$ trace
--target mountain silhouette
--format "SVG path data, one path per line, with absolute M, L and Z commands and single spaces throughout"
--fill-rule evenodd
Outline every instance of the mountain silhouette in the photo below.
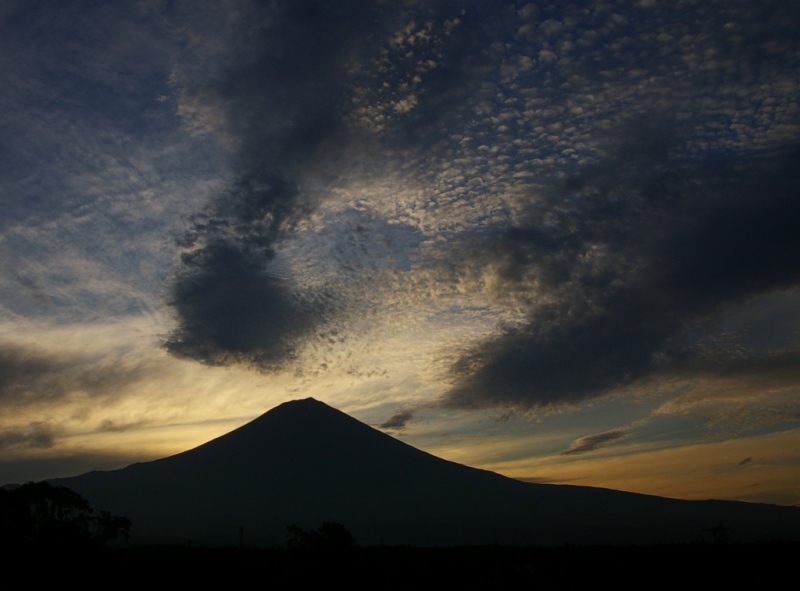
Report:
M 237 544 L 242 534 L 247 545 L 284 545 L 287 524 L 314 527 L 327 520 L 343 523 L 361 544 L 463 545 L 468 544 L 640 544 L 696 541 L 721 523 L 731 538 L 745 541 L 800 538 L 800 508 L 722 501 L 684 501 L 598 488 L 527 483 L 447 461 L 414 448 L 312 398 L 284 403 L 240 428 L 185 453 L 112 471 L 96 472 L 48 482 L 69 487 L 89 500 L 93 507 L 131 518 L 133 540 L 139 543 L 187 543 L 222 545 Z

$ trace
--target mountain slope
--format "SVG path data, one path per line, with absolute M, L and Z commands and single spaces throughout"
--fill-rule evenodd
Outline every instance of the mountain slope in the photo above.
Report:
M 445 461 L 407 445 L 311 398 L 282 404 L 243 427 L 189 451 L 160 460 L 132 465 L 124 469 L 50 481 L 69 487 L 86 497 L 94 507 L 130 517 L 136 542 L 163 541 L 221 544 L 237 543 L 242 527 L 247 544 L 282 544 L 287 524 L 315 527 L 325 520 L 344 523 L 361 543 L 417 544 L 422 545 L 479 544 L 649 543 L 700 540 L 703 530 L 724 523 L 735 539 L 800 539 L 800 509 L 720 501 L 690 502 L 594 488 L 524 483 L 492 473 Z

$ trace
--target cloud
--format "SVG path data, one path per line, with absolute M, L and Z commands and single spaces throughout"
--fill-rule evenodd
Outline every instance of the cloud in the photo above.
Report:
M 4 423 L 14 418 L 16 412 L 42 404 L 63 403 L 72 398 L 88 397 L 96 402 L 104 399 L 112 401 L 134 386 L 152 378 L 160 368 L 159 359 L 142 358 L 130 351 L 125 352 L 109 350 L 98 355 L 90 350 L 79 351 L 65 347 L 59 352 L 53 351 L 54 343 L 47 343 L 39 347 L 17 343 L 2 343 L 0 347 L 0 407 L 6 415 Z
M 252 252 L 240 244 L 214 242 L 205 246 L 202 252 L 193 254 L 193 258 L 184 260 L 184 270 L 173 285 L 171 302 L 178 314 L 179 326 L 165 343 L 167 350 L 174 355 L 191 358 L 213 365 L 223 365 L 237 362 L 267 367 L 292 358 L 296 340 L 312 333 L 331 308 L 328 301 L 321 297 L 314 301 L 292 292 L 290 282 L 266 272 L 256 250 Z
M 655 419 L 669 416 L 680 417 L 682 421 L 694 423 L 702 428 L 707 437 L 720 438 L 738 437 L 778 429 L 795 429 L 800 419 L 800 401 L 797 397 L 797 371 L 792 375 L 773 375 L 768 371 L 753 371 L 747 367 L 738 372 L 723 376 L 708 374 L 674 379 L 677 384 L 665 402 L 655 409 L 651 416 Z
M 468 372 L 516 349 L 576 346 L 576 365 L 594 364 L 593 377 L 608 365 L 608 375 L 596 383 L 542 384 L 560 401 L 570 389 L 576 401 L 648 373 L 653 346 L 631 350 L 635 340 L 662 343 L 684 321 L 681 314 L 650 320 L 645 310 L 631 309 L 628 325 L 647 324 L 638 338 L 622 337 L 593 363 L 596 340 L 591 334 L 581 343 L 584 321 L 596 332 L 608 330 L 628 303 L 645 301 L 649 287 L 626 278 L 656 264 L 657 253 L 634 253 L 637 239 L 656 248 L 659 216 L 680 234 L 672 199 L 692 199 L 669 150 L 689 152 L 711 142 L 734 144 L 733 127 L 710 125 L 692 136 L 703 115 L 733 109 L 743 101 L 729 92 L 739 84 L 724 77 L 729 64 L 710 60 L 697 64 L 686 55 L 722 55 L 729 42 L 724 34 L 693 26 L 695 6 L 673 8 L 667 13 L 648 11 L 640 33 L 619 13 L 583 10 L 582 3 L 566 3 L 541 9 L 489 6 L 449 7 L 439 2 L 408 4 L 354 2 L 332 6 L 307 0 L 286 5 L 243 2 L 222 7 L 203 2 L 185 27 L 190 50 L 173 73 L 180 115 L 193 131 L 212 133 L 230 149 L 230 182 L 179 241 L 184 254 L 170 291 L 179 326 L 165 343 L 174 354 L 213 363 L 281 364 L 335 314 L 335 296 L 305 293 L 273 256 L 317 210 L 320 200 L 335 198 L 353 160 L 381 161 L 363 175 L 384 176 L 411 190 L 370 186 L 379 195 L 357 195 L 358 204 L 444 241 L 455 235 L 491 235 L 487 265 L 506 274 L 500 284 L 517 294 L 546 293 L 551 304 L 526 310 L 531 321 L 466 354 L 456 370 Z M 291 323 L 256 322 L 264 343 L 233 340 L 225 323 L 242 326 L 246 317 L 260 317 L 262 304 L 295 316 Z M 775 89 L 791 86 L 784 73 L 788 60 L 773 56 L 767 64 L 758 48 L 745 44 L 736 54 L 769 67 L 763 71 Z M 662 127 L 637 123 L 620 132 L 626 139 L 611 157 L 607 132 L 633 113 L 649 119 L 656 110 L 673 115 Z M 547 199 L 530 206 L 534 185 L 557 166 L 575 173 Z M 240 318 L 221 313 L 225 281 L 261 286 L 238 299 L 231 289 L 230 307 L 247 311 Z M 772 124 L 788 122 L 792 112 L 781 98 L 773 119 L 735 132 L 753 138 Z M 744 25 L 754 21 L 743 8 L 719 9 L 728 22 Z M 565 314 L 574 317 L 573 328 L 540 330 Z M 657 34 L 668 27 L 687 47 L 662 43 Z M 692 84 L 701 71 L 713 78 L 713 91 Z M 232 279 L 214 262 L 222 257 L 238 270 Z M 592 295 L 605 312 L 580 297 L 599 288 L 604 293 Z M 623 359 L 631 359 L 622 375 L 618 372 Z M 317 314 L 320 299 L 326 312 Z
M 626 436 L 626 431 L 622 430 L 613 430 L 582 437 L 577 439 L 571 444 L 567 450 L 561 452 L 561 455 L 578 455 L 593 451 L 601 447 L 618 440 Z
M 298 343 L 315 335 L 315 330 L 329 318 L 335 308 L 332 293 L 303 293 L 286 276 L 288 269 L 275 269 L 275 249 L 315 207 L 315 201 L 326 193 L 324 181 L 313 180 L 319 166 L 336 159 L 346 144 L 344 116 L 347 69 L 352 66 L 353 49 L 372 31 L 373 2 L 350 2 L 345 5 L 306 1 L 280 5 L 244 3 L 221 19 L 230 26 L 221 33 L 221 55 L 214 55 L 210 72 L 178 67 L 173 78 L 180 89 L 180 113 L 194 128 L 213 132 L 230 147 L 231 182 L 191 224 L 177 242 L 182 251 L 181 262 L 171 286 L 169 302 L 176 312 L 178 326 L 164 342 L 168 352 L 212 364 L 244 363 L 268 369 L 293 358 Z M 211 4 L 202 9 L 213 12 Z
M 109 419 L 104 419 L 97 428 L 95 432 L 102 433 L 120 433 L 139 428 L 146 424 L 144 421 L 139 421 L 122 423 Z
M 24 428 L 10 429 L 0 431 L 0 450 L 12 447 L 26 447 L 40 449 L 45 449 L 53 447 L 56 435 L 58 430 L 49 424 L 41 422 L 33 422 Z
M 47 399 L 63 395 L 63 389 L 37 388 L 33 385 L 47 380 L 47 376 L 63 371 L 68 365 L 66 361 L 47 354 L 12 345 L 5 344 L 0 347 L 0 401 L 5 402 L 19 403 L 23 401 Z
M 476 407 L 508 404 L 531 407 L 579 401 L 601 395 L 668 368 L 669 372 L 697 371 L 701 360 L 692 354 L 687 335 L 732 306 L 746 303 L 754 298 L 800 285 L 800 262 L 794 255 L 800 248 L 800 205 L 796 197 L 800 189 L 794 170 L 800 161 L 800 152 L 793 146 L 771 155 L 769 161 L 727 162 L 725 168 L 689 166 L 676 155 L 676 145 L 661 127 L 636 126 L 625 131 L 628 137 L 606 162 L 582 168 L 529 207 L 528 222 L 511 227 L 496 238 L 475 243 L 472 258 L 499 278 L 497 291 L 527 294 L 528 319 L 467 350 L 452 368 L 454 386 L 444 399 L 447 406 Z M 762 363 L 782 365 L 785 356 L 772 350 Z M 726 359 L 731 367 L 740 366 L 741 358 Z
M 29 293 L 31 298 L 42 305 L 50 305 L 51 301 L 38 284 L 31 278 L 22 274 L 13 267 L 9 269 L 9 273 L 12 277 L 14 281 L 22 287 Z
M 408 422 L 412 420 L 415 412 L 407 410 L 398 410 L 392 414 L 392 416 L 385 422 L 378 425 L 380 429 L 395 430 L 402 430 L 406 426 Z

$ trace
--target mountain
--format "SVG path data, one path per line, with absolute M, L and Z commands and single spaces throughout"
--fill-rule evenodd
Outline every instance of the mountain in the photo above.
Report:
M 288 524 L 314 529 L 326 520 L 344 524 L 361 544 L 463 545 L 468 544 L 639 544 L 699 541 L 713 527 L 723 524 L 732 540 L 800 539 L 800 508 L 721 501 L 684 501 L 596 488 L 526 483 L 440 459 L 401 442 L 313 399 L 286 402 L 237 430 L 182 454 L 113 471 L 87 473 L 81 476 L 50 480 L 52 484 L 67 486 L 87 498 L 93 507 L 131 518 L 134 542 L 168 542 L 224 545 L 237 544 L 242 534 L 247 545 L 283 545 Z

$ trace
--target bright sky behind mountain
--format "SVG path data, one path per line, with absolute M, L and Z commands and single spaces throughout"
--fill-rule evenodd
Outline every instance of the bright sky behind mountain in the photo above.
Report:
M 540 2 L 153 0 L 123 3 L 19 1 L 0 6 L 0 482 L 17 482 L 114 467 L 181 451 L 235 428 L 285 400 L 313 396 L 439 456 L 523 479 L 608 487 L 688 498 L 731 498 L 792 504 L 800 502 L 800 7 L 786 1 L 646 0 Z

